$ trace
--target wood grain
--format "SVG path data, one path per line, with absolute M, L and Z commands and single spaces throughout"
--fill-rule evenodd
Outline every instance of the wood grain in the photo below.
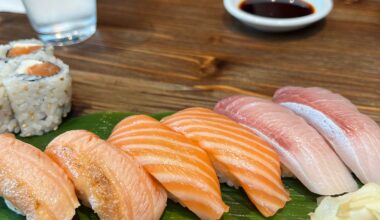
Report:
M 287 85 L 310 86 L 321 86 L 342 94 L 350 99 L 363 111 L 380 123 L 380 0 L 365 0 L 352 4 L 345 4 L 343 0 L 336 0 L 334 9 L 328 18 L 305 29 L 285 34 L 267 34 L 247 28 L 229 16 L 224 10 L 221 0 L 202 0 L 194 1 L 172 0 L 98 0 L 98 31 L 90 40 L 78 45 L 56 49 L 56 55 L 70 65 L 74 79 L 73 114 L 77 115 L 98 111 L 130 111 L 148 113 L 177 110 L 191 106 L 201 106 L 212 107 L 216 101 L 226 96 L 238 93 L 265 97 L 269 98 L 277 88 Z M 6 13 L 0 13 L 0 42 L 4 43 L 10 40 L 35 36 L 25 16 Z

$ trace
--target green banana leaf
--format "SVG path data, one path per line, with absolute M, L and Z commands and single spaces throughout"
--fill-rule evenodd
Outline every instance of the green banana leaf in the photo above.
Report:
M 128 113 L 98 113 L 94 114 L 68 119 L 60 126 L 58 130 L 49 133 L 45 135 L 27 138 L 18 138 L 43 150 L 46 146 L 53 138 L 62 133 L 69 130 L 80 129 L 88 130 L 93 132 L 105 139 L 109 136 L 114 126 L 125 117 L 132 114 Z M 284 179 L 284 183 L 291 194 L 291 201 L 287 203 L 286 207 L 277 213 L 275 216 L 267 219 L 280 220 L 298 220 L 309 219 L 308 213 L 312 212 L 317 206 L 316 200 L 317 196 L 306 189 L 298 180 L 292 179 Z M 229 220 L 235 220 L 239 219 L 256 220 L 266 219 L 260 214 L 245 194 L 243 190 L 231 188 L 224 184 L 221 185 L 223 199 L 230 207 L 230 212 L 224 215 L 222 219 Z M 197 219 L 197 217 L 188 210 L 180 205 L 169 200 L 166 210 L 162 217 L 163 220 L 184 220 Z M 0 201 L 0 220 L 12 220 L 25 219 L 25 217 L 16 214 L 7 208 L 2 198 Z M 82 206 L 77 209 L 77 213 L 74 219 L 85 220 L 92 220 L 99 219 L 95 213 L 90 209 Z M 162 113 L 151 116 L 159 119 L 171 113 Z

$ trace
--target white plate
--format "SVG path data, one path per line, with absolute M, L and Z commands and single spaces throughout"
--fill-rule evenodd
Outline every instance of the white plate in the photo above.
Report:
M 241 21 L 247 25 L 263 31 L 276 32 L 282 32 L 294 30 L 299 29 L 305 27 L 322 19 L 328 15 L 331 11 L 333 7 L 333 0 L 303 0 L 306 2 L 314 6 L 315 11 L 313 14 L 301 17 L 293 18 L 271 18 L 253 15 L 245 12 L 240 9 L 239 6 L 243 0 L 224 0 L 224 5 L 227 11 L 234 17 Z

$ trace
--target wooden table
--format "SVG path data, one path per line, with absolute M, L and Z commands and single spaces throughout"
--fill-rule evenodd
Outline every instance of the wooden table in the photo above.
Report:
M 212 107 L 216 101 L 226 96 L 238 93 L 259 96 L 270 97 L 278 87 L 288 85 L 311 86 L 322 86 L 342 94 L 352 100 L 361 110 L 380 122 L 380 0 L 362 0 L 358 3 L 347 5 L 341 0 L 335 0 L 335 8 L 327 19 L 303 30 L 284 34 L 266 34 L 247 28 L 229 16 L 223 8 L 222 0 L 199 0 L 195 1 L 175 0 L 98 0 L 98 32 L 90 40 L 78 45 L 56 49 L 56 55 L 70 65 L 74 81 L 73 107 L 75 115 L 98 111 L 128 111 L 148 113 L 179 110 L 191 106 L 201 106 Z M 0 13 L 0 44 L 11 40 L 36 36 L 24 15 Z

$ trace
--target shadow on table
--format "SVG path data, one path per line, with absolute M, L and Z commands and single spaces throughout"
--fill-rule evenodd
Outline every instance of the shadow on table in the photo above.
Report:
M 283 41 L 290 40 L 290 41 L 308 38 L 316 34 L 324 29 L 327 20 L 324 19 L 311 25 L 301 29 L 293 31 L 280 33 L 273 33 L 260 31 L 246 25 L 226 13 L 223 17 L 223 21 L 227 28 L 236 32 L 238 32 L 250 37 L 257 38 L 262 40 L 275 41 Z

